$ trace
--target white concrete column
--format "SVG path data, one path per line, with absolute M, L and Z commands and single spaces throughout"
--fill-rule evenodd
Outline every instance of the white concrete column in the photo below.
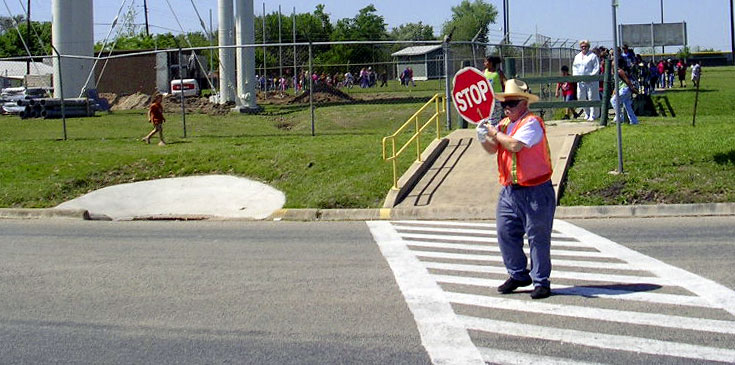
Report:
M 219 55 L 220 62 L 219 66 L 220 86 L 220 93 L 219 102 L 222 103 L 236 101 L 235 95 L 236 89 L 236 81 L 235 72 L 236 68 L 235 55 L 235 50 L 232 48 L 219 48 Z M 219 34 L 218 32 L 219 46 L 230 46 L 234 45 L 234 21 L 233 0 L 218 0 Z
M 237 71 L 238 75 L 237 100 L 237 107 L 254 110 L 258 108 L 256 101 L 255 86 L 255 47 L 237 48 Z M 238 45 L 254 45 L 255 41 L 254 28 L 254 0 L 237 0 L 237 6 L 236 22 L 237 28 L 237 41 Z
M 61 55 L 93 56 L 94 50 L 93 19 L 93 0 L 52 0 L 52 43 Z M 63 90 L 65 98 L 78 97 L 84 88 L 94 63 L 92 59 L 62 58 L 60 66 L 57 58 L 53 58 L 54 97 L 60 98 L 61 92 L 58 81 L 62 76 Z M 91 77 L 86 89 L 95 89 L 95 77 Z

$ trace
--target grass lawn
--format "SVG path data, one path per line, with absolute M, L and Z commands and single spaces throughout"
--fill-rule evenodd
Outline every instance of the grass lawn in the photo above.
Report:
M 642 123 L 637 126 L 623 125 L 622 131 L 624 171 L 623 175 L 609 175 L 608 171 L 617 170 L 617 133 L 614 125 L 583 137 L 569 173 L 566 187 L 560 205 L 585 205 L 735 202 L 735 102 L 735 68 L 731 67 L 703 68 L 696 120 L 696 126 L 692 126 L 695 92 L 689 80 L 686 88 L 672 88 L 655 98 L 666 109 L 666 116 L 640 118 Z M 671 115 L 666 104 L 667 99 L 675 115 Z
M 187 114 L 187 138 L 183 138 L 182 120 L 178 110 L 167 110 L 165 129 L 168 146 L 147 145 L 139 141 L 150 129 L 143 111 L 118 112 L 93 118 L 67 119 L 68 140 L 63 141 L 61 120 L 22 119 L 12 116 L 0 116 L 0 207 L 50 207 L 97 189 L 115 184 L 168 177 L 210 174 L 225 174 L 247 177 L 269 184 L 285 192 L 289 208 L 379 207 L 392 183 L 391 167 L 381 159 L 381 138 L 390 134 L 420 107 L 423 103 L 388 103 L 316 106 L 316 136 L 311 135 L 310 111 L 303 106 L 265 105 L 265 112 L 259 115 L 239 115 L 215 116 Z M 641 118 L 640 126 L 623 125 L 624 175 L 607 174 L 617 168 L 616 129 L 613 125 L 584 137 L 571 167 L 560 205 L 637 204 L 716 202 L 735 202 L 735 103 L 735 67 L 704 68 L 696 124 L 692 126 L 694 92 L 692 88 L 668 90 L 655 98 L 666 110 L 666 116 Z M 439 85 L 434 81 L 417 84 L 415 92 L 427 94 Z M 408 153 L 401 161 L 402 171 L 412 162 L 412 154 Z M 404 96 L 406 89 L 394 84 L 390 91 Z M 354 93 L 380 92 L 379 88 L 358 90 Z M 428 135 L 422 142 L 425 147 L 431 139 Z
M 325 106 L 316 109 L 316 136 L 312 136 L 309 108 L 284 106 L 267 106 L 264 114 L 215 116 L 186 114 L 187 138 L 183 138 L 183 125 L 179 110 L 166 110 L 167 122 L 163 127 L 168 146 L 147 145 L 139 140 L 151 129 L 142 110 L 103 114 L 97 117 L 67 119 L 68 140 L 59 140 L 63 137 L 61 120 L 21 119 L 14 116 L 2 116 L 0 132 L 0 207 L 50 207 L 100 188 L 116 184 L 160 178 L 207 174 L 226 174 L 247 177 L 267 183 L 285 192 L 287 199 L 286 206 L 292 208 L 379 207 L 392 183 L 391 166 L 382 160 L 380 139 L 390 134 L 420 107 L 422 103 L 393 103 Z M 410 154 L 401 160 L 404 170 L 412 162 Z

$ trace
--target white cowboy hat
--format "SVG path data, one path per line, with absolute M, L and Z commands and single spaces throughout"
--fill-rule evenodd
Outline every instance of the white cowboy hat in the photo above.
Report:
M 539 97 L 535 95 L 528 92 L 528 87 L 526 83 L 520 80 L 516 79 L 508 79 L 505 84 L 505 91 L 501 93 L 495 93 L 496 98 L 500 101 L 504 101 L 508 98 L 523 98 L 527 100 L 529 104 L 538 101 Z

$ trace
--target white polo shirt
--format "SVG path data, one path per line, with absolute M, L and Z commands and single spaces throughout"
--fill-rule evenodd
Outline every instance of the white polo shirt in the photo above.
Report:
M 534 118 L 519 128 L 519 130 L 514 134 L 511 137 L 525 145 L 524 147 L 529 148 L 533 146 L 541 141 L 543 137 L 543 130 L 538 119 L 534 117 Z M 524 115 L 516 121 L 511 123 L 506 130 L 510 133 L 518 122 L 522 120 L 526 116 Z

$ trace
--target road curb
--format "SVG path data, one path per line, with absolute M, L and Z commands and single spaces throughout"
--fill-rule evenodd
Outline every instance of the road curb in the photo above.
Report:
M 379 208 L 357 209 L 280 209 L 263 220 L 268 221 L 355 221 L 378 220 L 495 220 L 495 206 L 486 207 L 460 207 L 438 208 L 425 207 L 417 208 Z M 699 216 L 735 216 L 735 203 L 702 203 L 698 204 L 673 204 L 617 206 L 557 206 L 555 218 L 562 219 L 625 218 L 676 217 Z M 0 208 L 0 219 L 33 219 L 58 218 L 92 220 L 111 220 L 107 217 L 91 215 L 87 210 L 74 210 L 47 208 L 28 209 Z M 184 215 L 135 217 L 129 220 L 181 220 L 185 221 L 204 220 L 239 220 L 219 217 Z M 258 219 L 247 219 L 252 222 Z
M 317 220 L 318 214 L 318 209 L 279 209 L 264 220 L 281 221 L 279 220 L 294 221 L 312 221 Z
M 495 220 L 495 207 L 435 208 L 400 208 L 360 209 L 282 209 L 265 220 L 304 221 L 352 221 L 375 220 Z M 555 218 L 562 219 L 622 218 L 680 217 L 689 216 L 735 216 L 735 203 L 705 203 L 701 204 L 636 205 L 626 206 L 559 206 L 556 210 Z
M 43 208 L 0 208 L 0 219 L 30 219 L 53 218 L 79 219 L 90 220 L 90 215 L 87 210 L 75 209 L 65 209 Z
M 643 217 L 670 217 L 693 216 L 730 216 L 735 215 L 735 203 L 702 203 L 700 204 L 674 204 L 615 206 L 579 206 L 557 207 L 555 217 L 564 219 L 581 218 L 620 218 Z

